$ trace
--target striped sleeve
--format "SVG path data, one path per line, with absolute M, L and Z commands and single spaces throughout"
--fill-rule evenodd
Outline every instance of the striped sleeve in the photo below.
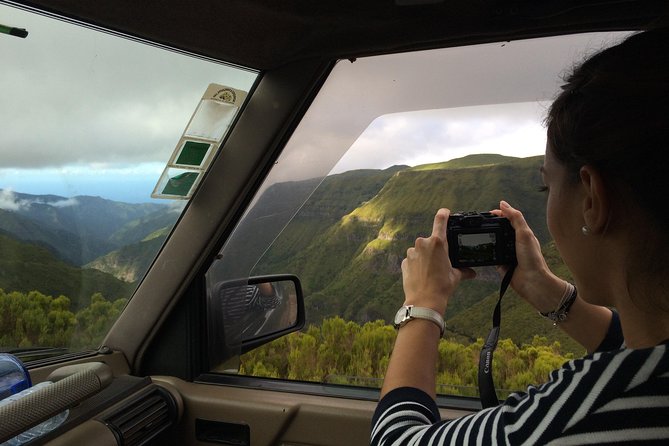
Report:
M 548 444 L 559 439 L 561 444 L 608 443 L 615 438 L 617 442 L 669 439 L 669 357 L 665 344 L 652 349 L 638 350 L 628 349 L 602 353 L 571 361 L 552 373 L 549 382 L 539 387 L 529 387 L 527 392 L 514 394 L 499 406 L 483 410 L 455 420 L 439 421 L 437 406 L 429 396 L 416 389 L 401 388 L 388 393 L 380 402 L 373 419 L 371 445 L 525 444 Z
M 414 435 L 420 429 L 426 430 L 440 419 L 439 410 L 434 400 L 424 392 L 413 388 L 403 387 L 391 391 L 379 402 L 372 422 L 373 428 L 371 436 L 371 445 L 392 444 L 403 437 L 405 430 L 410 429 Z M 384 439 L 380 438 L 383 433 Z

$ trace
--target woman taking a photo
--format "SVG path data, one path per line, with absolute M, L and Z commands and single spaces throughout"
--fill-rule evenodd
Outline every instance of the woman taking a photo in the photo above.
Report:
M 659 29 L 633 35 L 620 44 L 596 54 L 572 72 L 547 117 L 547 148 L 541 172 L 547 195 L 547 225 L 558 249 L 576 282 L 571 285 L 552 274 L 541 255 L 540 246 L 520 212 L 502 200 L 496 214 L 508 218 L 516 232 L 517 267 L 511 282 L 512 288 L 542 314 L 560 315 L 558 326 L 586 348 L 588 356 L 570 361 L 551 373 L 546 383 L 512 395 L 499 405 L 459 419 L 440 421 L 434 397 L 441 315 L 447 311 L 448 301 L 461 281 L 475 276 L 474 270 L 451 268 L 446 237 L 449 210 L 440 208 L 435 217 L 431 237 L 417 239 L 402 264 L 405 304 L 426 309 L 431 318 L 416 317 L 400 327 L 372 425 L 371 444 L 600 444 L 669 441 L 669 222 L 669 30 Z

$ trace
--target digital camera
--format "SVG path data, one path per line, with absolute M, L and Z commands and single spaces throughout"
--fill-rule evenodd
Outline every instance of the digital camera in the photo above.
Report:
M 449 257 L 453 267 L 470 267 L 511 264 L 516 262 L 515 243 L 515 232 L 507 218 L 497 216 L 488 212 L 469 212 L 465 213 L 456 213 L 449 216 L 447 227 L 447 238 L 449 249 Z

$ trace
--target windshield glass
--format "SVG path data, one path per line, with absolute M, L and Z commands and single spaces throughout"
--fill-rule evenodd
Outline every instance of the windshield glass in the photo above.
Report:
M 4 351 L 42 347 L 96 348 L 133 293 L 187 204 L 182 182 L 163 183 L 161 193 L 182 199 L 151 199 L 170 158 L 183 165 L 179 176 L 195 189 L 194 159 L 205 168 L 217 149 L 198 140 L 183 142 L 189 122 L 210 84 L 226 87 L 231 92 L 248 92 L 258 76 L 255 72 L 196 57 L 2 5 L 0 9 L 0 30 L 12 28 L 26 29 L 27 38 L 0 32 L 0 53 L 3 59 L 0 74 L 0 124 L 0 348 Z M 220 142 L 222 132 L 211 131 Z M 178 145 L 193 149 L 186 154 Z M 180 158 L 170 156 L 179 149 Z

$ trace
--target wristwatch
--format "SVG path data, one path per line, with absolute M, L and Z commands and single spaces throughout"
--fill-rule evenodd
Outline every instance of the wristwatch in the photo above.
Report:
M 416 307 L 412 305 L 405 305 L 400 308 L 396 314 L 394 320 L 394 327 L 398 329 L 404 326 L 410 321 L 414 319 L 425 319 L 434 322 L 439 327 L 441 336 L 443 336 L 445 327 L 443 317 L 436 311 L 428 308 L 420 307 Z

